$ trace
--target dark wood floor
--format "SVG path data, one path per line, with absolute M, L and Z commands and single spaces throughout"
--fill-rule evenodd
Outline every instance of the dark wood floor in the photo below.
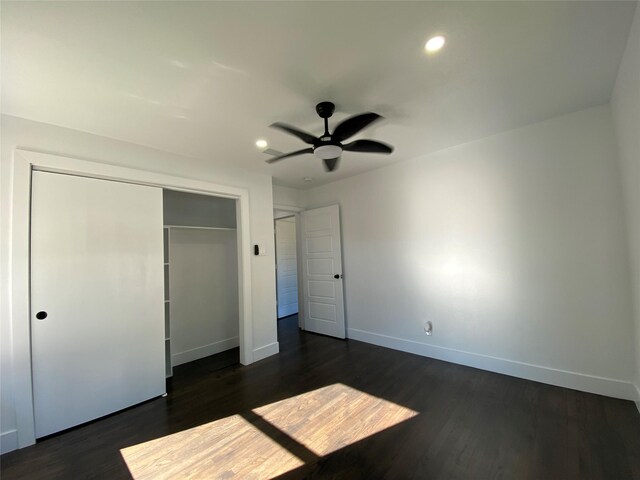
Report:
M 231 416 L 261 432 L 271 446 L 294 460 L 292 469 L 278 473 L 277 478 L 412 479 L 640 479 L 640 415 L 633 403 L 541 384 L 394 351 L 355 341 L 342 341 L 297 331 L 295 316 L 279 321 L 280 354 L 247 367 L 226 366 L 230 358 L 197 362 L 176 369 L 169 395 L 42 441 L 35 445 L 0 457 L 2 480 L 25 478 L 32 479 L 133 478 L 119 450 L 148 442 L 149 447 L 169 440 L 149 441 L 175 433 L 184 447 L 189 431 L 206 448 L 196 427 L 228 421 Z M 338 386 L 356 394 L 358 406 L 333 403 L 324 415 L 335 423 L 339 418 L 346 432 L 349 423 L 341 411 L 364 412 L 370 416 L 357 419 L 359 429 L 379 424 L 379 410 L 393 404 L 388 420 L 395 414 L 399 423 L 383 424 L 384 429 L 353 442 L 337 431 L 340 443 L 336 448 L 299 437 L 301 424 L 290 421 L 282 429 L 268 419 L 270 404 L 301 395 L 283 405 L 295 416 L 299 399 L 301 408 L 323 409 L 323 405 L 309 396 L 316 391 L 325 392 L 322 402 L 330 401 L 325 394 Z M 164 474 L 159 470 L 135 478 L 215 478 L 200 471 L 186 469 L 180 473 Z M 228 458 L 251 457 L 254 452 L 225 452 Z M 256 465 L 255 478 L 270 477 Z M 185 449 L 183 455 L 198 451 L 193 444 Z M 158 467 L 171 471 L 169 459 Z M 235 471 L 232 465 L 223 476 L 228 479 Z M 249 478 L 245 464 L 243 478 Z M 324 448 L 332 453 L 317 454 Z M 407 418 L 406 411 L 416 412 Z

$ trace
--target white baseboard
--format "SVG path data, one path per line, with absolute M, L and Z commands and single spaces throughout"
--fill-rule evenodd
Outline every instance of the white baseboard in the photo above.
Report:
M 225 351 L 239 346 L 239 337 L 234 337 L 223 340 L 206 345 L 182 352 L 174 353 L 171 355 L 172 359 L 172 366 L 176 366 Z
M 254 362 L 261 360 L 268 357 L 279 353 L 279 342 L 275 342 L 270 344 L 263 346 L 253 350 L 253 357 Z
M 0 433 L 0 455 L 18 449 L 18 441 L 17 430 L 13 429 L 5 432 Z
M 511 360 L 446 348 L 360 330 L 348 328 L 348 338 L 423 356 L 494 372 L 544 383 L 597 394 L 634 401 L 640 400 L 640 394 L 631 382 L 589 375 L 520 362 Z
M 636 384 L 635 386 L 637 398 L 635 404 L 636 402 L 636 406 L 640 414 L 640 385 Z

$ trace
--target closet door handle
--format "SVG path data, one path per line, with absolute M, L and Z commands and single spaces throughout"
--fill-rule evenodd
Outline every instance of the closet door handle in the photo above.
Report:
M 42 320 L 46 319 L 48 315 L 46 311 L 40 311 L 36 313 L 36 319 L 41 320 Z
M 342 277 L 342 275 L 340 274 L 334 274 L 334 278 L 337 279 L 343 278 Z

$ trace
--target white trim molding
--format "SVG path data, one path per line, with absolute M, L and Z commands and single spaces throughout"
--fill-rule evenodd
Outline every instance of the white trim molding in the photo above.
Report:
M 13 158 L 13 200 L 11 210 L 11 248 L 9 264 L 9 291 L 13 347 L 14 387 L 16 410 L 17 441 L 19 449 L 35 442 L 30 343 L 30 262 L 29 256 L 30 232 L 31 172 L 36 170 L 153 186 L 188 192 L 232 198 L 236 200 L 238 256 L 239 330 L 240 362 L 246 366 L 254 361 L 253 338 L 249 193 L 247 189 L 212 183 L 177 176 L 77 159 L 16 148 Z
M 279 342 L 274 342 L 258 348 L 253 351 L 253 355 L 254 361 L 258 361 L 268 357 L 279 353 Z
M 639 413 L 640 413 L 640 385 L 636 384 L 635 386 L 634 384 L 636 391 L 636 399 L 635 403 Z
M 0 454 L 2 454 L 18 449 L 18 440 L 17 429 L 10 430 L 0 433 Z
M 185 351 L 171 354 L 173 367 L 212 355 L 214 355 L 239 346 L 239 337 L 231 337 L 233 338 L 226 339 L 206 345 Z
M 356 329 L 348 328 L 348 338 L 422 356 L 516 377 L 567 388 L 622 399 L 635 401 L 640 400 L 639 394 L 632 382 L 589 375 L 531 364 L 495 357 L 431 345 L 418 342 Z

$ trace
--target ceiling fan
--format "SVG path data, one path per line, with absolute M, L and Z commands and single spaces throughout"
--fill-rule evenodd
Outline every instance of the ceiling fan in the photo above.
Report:
M 389 154 L 394 150 L 392 146 L 373 140 L 358 140 L 345 144 L 343 142 L 382 117 L 376 113 L 368 112 L 353 116 L 345 120 L 336 126 L 332 134 L 328 131 L 328 120 L 334 112 L 336 106 L 330 102 L 322 102 L 316 105 L 316 111 L 319 116 L 324 119 L 324 132 L 321 137 L 316 137 L 295 127 L 279 122 L 272 124 L 271 127 L 279 129 L 297 137 L 306 143 L 313 146 L 285 154 L 266 160 L 267 163 L 272 163 L 286 158 L 304 154 L 313 154 L 322 160 L 326 170 L 330 172 L 336 170 L 342 151 Z

